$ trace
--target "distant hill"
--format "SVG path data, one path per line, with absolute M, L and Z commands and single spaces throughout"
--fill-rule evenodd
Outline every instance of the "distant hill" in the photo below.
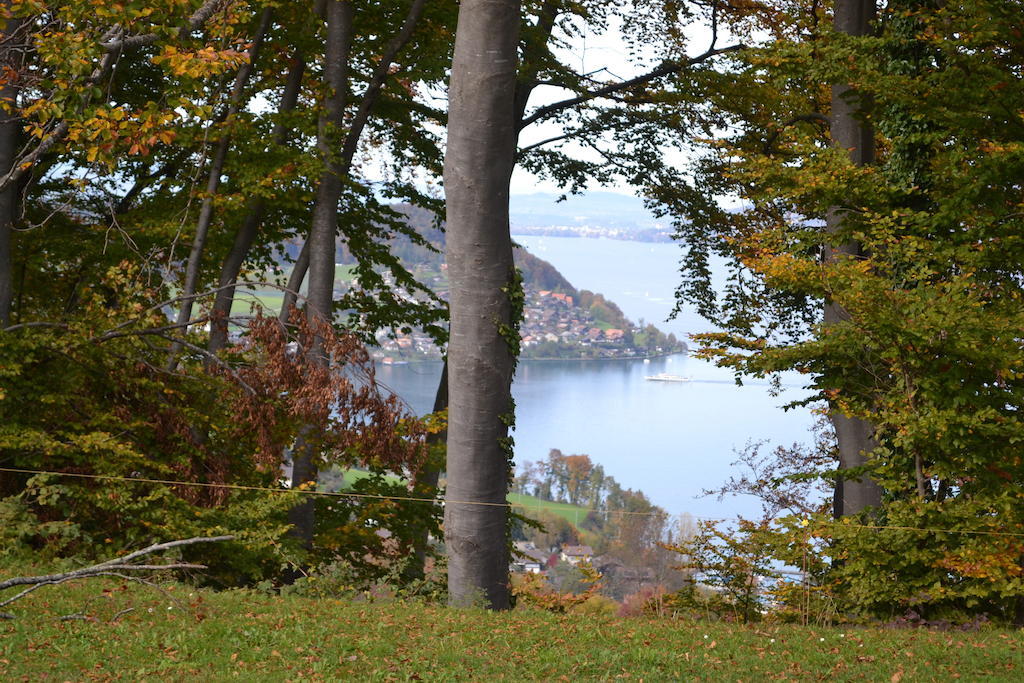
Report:
M 437 267 L 444 262 L 445 233 L 435 227 L 434 214 L 422 208 L 406 204 L 401 204 L 394 207 L 406 216 L 409 223 L 435 247 L 436 251 L 414 243 L 406 237 L 398 238 L 392 241 L 392 250 L 407 266 L 428 265 Z M 514 253 L 515 265 L 523 272 L 524 282 L 535 289 L 556 291 L 578 297 L 577 291 L 552 264 L 537 257 L 516 246 Z M 345 262 L 346 255 L 342 253 L 341 262 Z

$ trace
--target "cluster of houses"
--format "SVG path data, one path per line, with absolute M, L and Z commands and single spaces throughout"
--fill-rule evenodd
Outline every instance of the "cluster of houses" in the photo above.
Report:
M 625 336 L 625 331 L 620 329 L 610 329 L 604 330 L 595 326 L 589 312 L 575 306 L 575 302 L 572 296 L 547 290 L 533 292 L 528 291 L 521 332 L 522 343 L 524 348 L 545 342 L 553 342 L 584 346 L 621 344 Z
M 545 574 L 561 562 L 575 566 L 585 561 L 601 574 L 604 587 L 602 592 L 619 600 L 648 586 L 658 585 L 659 580 L 655 571 L 649 567 L 628 566 L 615 557 L 607 554 L 595 556 L 593 549 L 587 545 L 567 545 L 546 550 L 537 548 L 531 541 L 515 542 L 515 551 L 510 568 L 511 573 L 528 574 Z
M 513 573 L 543 573 L 560 562 L 565 562 L 575 566 L 582 562 L 592 562 L 594 556 L 592 547 L 585 545 L 567 545 L 560 548 L 545 551 L 537 548 L 534 543 L 527 541 L 521 541 L 514 544 L 515 552 L 510 569 Z
M 383 334 L 377 337 L 378 348 L 374 350 L 374 356 L 376 360 L 384 365 L 393 365 L 407 363 L 409 358 L 441 358 L 441 353 L 436 344 L 429 336 L 420 331 L 413 331 L 412 333 L 390 338 Z
M 550 342 L 572 347 L 592 347 L 602 356 L 635 355 L 634 351 L 625 346 L 626 331 L 621 329 L 602 329 L 596 326 L 588 311 L 576 306 L 573 296 L 548 290 L 528 290 L 523 322 L 520 333 L 524 350 L 543 343 Z M 434 359 L 440 358 L 440 351 L 428 335 L 418 330 L 391 338 L 384 331 L 377 337 L 377 348 L 373 350 L 374 359 L 385 365 L 403 364 L 411 360 Z
M 515 226 L 514 231 L 517 235 L 567 237 L 599 238 L 631 241 L 668 243 L 673 241 L 673 232 L 657 224 L 656 227 L 647 228 L 625 227 L 612 227 L 585 225 L 531 226 Z

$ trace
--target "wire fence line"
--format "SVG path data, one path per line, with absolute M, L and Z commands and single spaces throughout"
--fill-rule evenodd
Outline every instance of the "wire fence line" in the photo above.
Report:
M 362 493 L 343 491 L 319 491 L 311 489 L 276 488 L 226 483 L 196 482 L 168 479 L 42 470 L 23 468 L 0 467 L 0 472 L 36 475 L 42 475 L 121 482 L 142 483 L 222 489 L 256 492 L 268 494 L 284 494 L 361 499 L 440 505 L 448 504 L 488 506 L 540 511 L 565 511 L 565 503 L 549 503 L 543 500 L 536 503 L 494 502 Z M 963 529 L 856 523 L 842 522 L 843 527 L 870 530 L 889 530 L 931 533 L 945 533 L 1024 538 L 1024 532 L 1012 532 L 988 530 Z M 572 511 L 577 515 L 577 526 L 579 513 L 606 515 L 672 517 L 662 512 L 615 510 L 602 510 L 594 508 L 580 508 Z M 737 517 L 704 517 L 686 513 L 678 516 L 697 521 L 720 522 L 750 521 Z

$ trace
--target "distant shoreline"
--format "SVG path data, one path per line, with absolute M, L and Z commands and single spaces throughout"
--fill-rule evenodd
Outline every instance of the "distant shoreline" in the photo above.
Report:
M 617 231 L 605 229 L 586 231 L 567 228 L 520 228 L 529 232 L 518 231 L 511 232 L 513 240 L 518 237 L 534 238 L 599 239 L 654 244 L 668 244 L 676 242 L 672 232 L 657 230 L 627 231 Z
M 585 358 L 518 358 L 519 362 L 527 362 L 580 361 L 588 362 L 601 361 L 625 361 L 650 360 L 669 357 L 669 356 L 680 355 L 689 356 L 688 351 L 675 351 L 666 353 L 643 356 L 621 357 Z
M 519 358 L 518 362 L 522 363 L 529 362 L 535 362 L 578 361 L 585 362 L 608 361 L 628 361 L 651 360 L 663 358 L 678 355 L 689 356 L 689 351 L 683 350 L 645 356 L 619 357 L 587 358 L 559 358 L 555 357 L 547 358 Z M 387 364 L 381 363 L 375 359 L 375 365 L 386 367 L 394 367 L 408 364 L 431 363 L 442 363 L 444 359 L 438 358 L 423 358 L 419 359 L 410 359 L 395 363 Z

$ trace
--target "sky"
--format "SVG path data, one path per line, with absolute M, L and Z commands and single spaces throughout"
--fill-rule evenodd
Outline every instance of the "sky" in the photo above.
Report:
M 644 73 L 648 68 L 637 68 L 630 60 L 623 38 L 620 19 L 613 18 L 604 33 L 585 32 L 582 37 L 573 41 L 569 48 L 555 51 L 563 63 L 576 66 L 578 73 L 590 73 L 603 69 L 609 80 L 625 80 Z M 554 193 L 563 192 L 555 182 L 542 179 L 517 166 L 513 173 L 510 186 L 510 194 L 529 194 L 537 192 Z M 564 130 L 556 123 L 532 124 L 520 133 L 520 147 L 526 146 L 559 135 Z M 538 86 L 529 100 L 529 107 L 533 108 L 561 100 L 570 95 L 567 91 L 552 87 Z M 698 54 L 708 48 L 712 34 L 703 26 L 692 26 L 686 31 L 690 41 L 689 54 Z M 594 183 L 588 189 L 631 195 L 637 195 L 637 189 L 629 185 L 603 186 Z M 596 153 L 580 146 L 569 144 L 565 149 L 585 159 L 593 160 Z M 686 160 L 675 152 L 681 162 Z
M 638 68 L 631 63 L 623 37 L 620 19 L 611 18 L 607 30 L 601 33 L 584 32 L 582 36 L 571 41 L 567 48 L 556 50 L 556 54 L 565 63 L 575 67 L 579 73 L 591 73 L 603 70 L 606 80 L 624 80 L 641 74 L 648 70 L 645 65 Z M 564 191 L 554 182 L 542 179 L 517 166 L 511 178 L 510 191 L 513 195 L 531 194 L 540 192 L 560 194 Z M 561 134 L 563 130 L 559 123 L 534 123 L 520 133 L 520 148 Z M 534 90 L 529 103 L 530 109 L 564 99 L 573 95 L 569 91 L 549 86 L 539 86 Z M 689 54 L 697 54 L 705 50 L 710 43 L 710 33 L 704 26 L 693 26 L 686 31 L 690 38 Z M 637 196 L 637 189 L 629 185 L 605 186 L 593 183 L 587 189 Z M 372 181 L 380 179 L 384 172 L 373 164 L 374 155 L 369 154 L 362 161 L 362 172 Z M 572 155 L 593 161 L 596 152 L 570 143 L 563 148 Z M 641 59 L 656 63 L 653 49 L 650 55 L 640 55 Z M 430 94 L 433 103 L 444 97 L 444 92 Z M 423 179 L 423 185 L 436 185 L 436 181 Z M 677 152 L 666 152 L 678 156 L 681 163 L 686 160 Z M 436 130 L 437 134 L 444 140 L 444 130 Z M 602 78 L 601 74 L 594 74 L 598 78 Z

